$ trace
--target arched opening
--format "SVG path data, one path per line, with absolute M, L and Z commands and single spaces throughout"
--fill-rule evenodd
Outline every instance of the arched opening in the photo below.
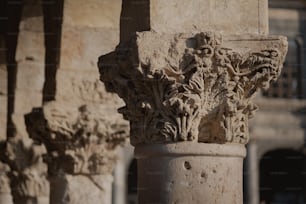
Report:
M 262 158 L 260 162 L 260 198 L 261 204 L 304 204 L 306 201 L 306 157 L 302 153 L 295 151 L 287 149 L 277 150 L 266 153 Z

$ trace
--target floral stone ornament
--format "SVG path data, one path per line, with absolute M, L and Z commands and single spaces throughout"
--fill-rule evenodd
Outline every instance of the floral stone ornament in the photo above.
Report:
M 127 105 L 119 110 L 130 122 L 131 140 L 132 145 L 142 144 L 169 143 L 180 141 L 194 141 L 212 143 L 224 143 L 228 142 L 246 144 L 249 138 L 248 131 L 248 120 L 257 108 L 252 102 L 252 97 L 259 88 L 267 89 L 271 81 L 275 81 L 280 74 L 287 50 L 287 38 L 276 36 L 247 35 L 231 36 L 224 36 L 211 32 L 204 32 L 196 34 L 159 34 L 152 32 L 137 33 L 129 42 L 120 44 L 115 51 L 99 58 L 99 67 L 102 80 L 109 91 L 117 93 Z

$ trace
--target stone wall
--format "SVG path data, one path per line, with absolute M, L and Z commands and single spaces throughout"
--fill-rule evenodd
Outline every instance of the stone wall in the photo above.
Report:
M 41 106 L 42 102 L 42 91 L 44 82 L 45 52 L 43 22 L 43 14 L 41 1 L 29 0 L 25 0 L 23 5 L 22 16 L 19 28 L 15 58 L 17 65 L 16 85 L 14 106 L 13 121 L 18 136 L 23 137 L 27 137 L 26 127 L 24 121 L 24 115 L 32 110 L 33 107 Z

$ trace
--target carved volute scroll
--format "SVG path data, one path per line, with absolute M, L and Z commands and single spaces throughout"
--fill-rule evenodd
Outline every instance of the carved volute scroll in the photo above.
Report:
M 252 97 L 258 88 L 265 89 L 269 87 L 270 82 L 276 80 L 280 74 L 282 65 L 287 51 L 287 42 L 285 38 L 277 36 L 273 37 L 248 35 L 244 36 L 224 36 L 211 32 L 192 34 L 161 35 L 153 32 L 143 32 L 138 34 L 128 43 L 120 44 L 113 53 L 100 57 L 99 64 L 101 78 L 109 91 L 117 93 L 125 101 L 126 106 L 118 110 L 130 121 L 131 133 L 131 143 L 134 145 L 148 143 L 168 143 L 180 141 L 193 141 L 213 143 L 222 143 L 229 142 L 246 144 L 248 140 L 248 120 L 257 108 L 251 101 Z
M 50 173 L 55 173 L 59 171 L 63 171 L 70 174 L 102 174 L 111 172 L 116 160 L 115 148 L 127 141 L 127 129 L 128 125 L 115 115 L 104 105 L 86 105 L 76 106 L 69 104 L 52 102 L 45 105 L 43 109 L 37 109 L 32 111 L 32 113 L 26 116 L 27 127 L 31 137 L 36 141 L 44 143 L 48 151 L 47 161 L 49 164 L 49 169 Z

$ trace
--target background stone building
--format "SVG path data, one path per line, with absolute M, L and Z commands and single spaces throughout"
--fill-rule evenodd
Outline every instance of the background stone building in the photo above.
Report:
M 82 112 L 84 106 L 90 110 L 98 104 L 102 104 L 100 115 L 115 115 L 109 119 L 120 126 L 102 129 L 111 132 L 126 131 L 126 124 L 116 111 L 122 103 L 120 99 L 106 92 L 103 85 L 99 80 L 97 65 L 97 57 L 112 51 L 119 42 L 121 0 L 7 0 L 0 3 L 0 126 L 1 162 L 0 195 L 12 194 L 15 203 L 25 203 L 24 199 L 37 200 L 48 204 L 50 194 L 59 196 L 52 186 L 64 185 L 61 180 L 52 174 L 50 162 L 48 173 L 47 166 L 43 161 L 48 161 L 50 150 L 56 148 L 36 137 L 30 126 L 35 123 L 25 121 L 25 116 L 33 113 L 33 108 L 43 107 L 46 121 L 57 120 L 47 114 L 53 108 L 66 118 L 74 117 L 66 108 Z M 250 124 L 251 141 L 248 145 L 248 155 L 245 161 L 244 185 L 245 189 L 245 204 L 272 203 L 306 203 L 306 161 L 305 157 L 306 115 L 306 0 L 269 0 L 270 34 L 279 34 L 288 36 L 289 50 L 281 78 L 272 87 L 268 92 L 263 92 L 256 98 L 260 110 Z M 89 186 L 94 195 L 102 194 L 94 184 L 98 183 L 104 186 L 105 195 L 112 193 L 112 198 L 106 198 L 115 204 L 136 203 L 136 188 L 137 178 L 136 162 L 133 158 L 133 148 L 129 146 L 126 138 L 122 136 L 120 144 L 126 145 L 116 149 L 117 163 L 110 162 L 109 175 L 103 174 L 103 179 L 109 182 L 100 182 L 98 178 L 92 182 L 84 177 L 75 178 L 76 173 L 63 170 L 71 185 Z M 141 1 L 135 1 L 134 6 L 141 8 Z M 98 118 L 108 124 L 108 119 Z M 95 203 L 94 199 L 83 203 Z M 75 193 L 82 194 L 83 188 Z M 81 170 L 81 174 L 88 175 Z M 36 189 L 37 185 L 43 188 Z M 57 134 L 58 130 L 52 130 Z
M 250 128 L 251 140 L 248 146 L 248 155 L 245 161 L 245 174 L 246 202 L 254 204 L 261 201 L 264 203 L 305 203 L 306 187 L 305 167 L 306 169 L 305 142 L 306 114 L 305 110 L 306 98 L 305 92 L 306 86 L 306 77 L 305 73 L 306 67 L 306 51 L 305 47 L 306 33 L 306 1 L 301 1 L 269 0 L 269 22 L 270 34 L 280 34 L 288 36 L 289 48 L 285 64 L 280 78 L 269 90 L 257 98 L 259 107 L 258 115 L 251 121 Z

